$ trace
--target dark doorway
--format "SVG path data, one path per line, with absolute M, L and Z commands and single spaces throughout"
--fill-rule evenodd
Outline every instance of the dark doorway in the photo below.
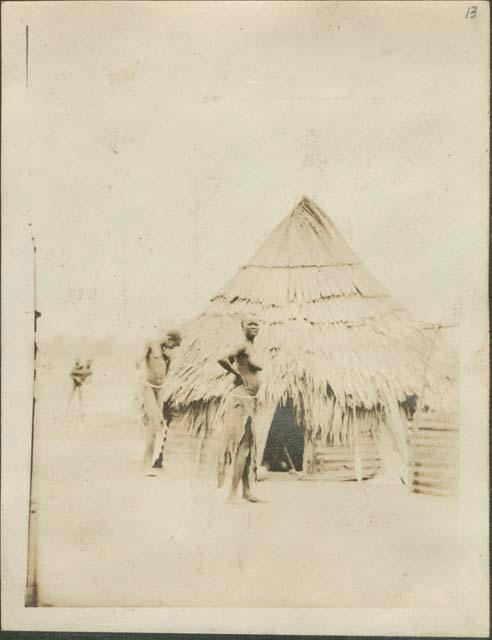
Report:
M 295 421 L 292 402 L 289 398 L 283 405 L 279 404 L 274 415 L 268 436 L 263 457 L 262 465 L 271 471 L 282 471 L 287 472 L 291 470 L 293 465 L 296 471 L 302 471 L 304 447 L 304 437 L 303 432 L 297 425 Z

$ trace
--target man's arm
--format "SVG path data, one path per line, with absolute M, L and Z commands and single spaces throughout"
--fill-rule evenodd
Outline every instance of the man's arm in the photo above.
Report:
M 169 370 L 171 363 L 171 357 L 167 352 L 165 349 L 163 349 L 161 350 L 163 359 L 165 363 L 166 371 L 166 376 L 169 372 Z
M 238 355 L 244 352 L 245 348 L 244 345 L 240 345 L 228 353 L 218 360 L 218 364 L 222 366 L 227 372 L 232 373 L 240 384 L 244 384 L 244 380 L 243 377 L 236 367 L 234 367 L 234 363 L 237 359 Z
M 147 343 L 145 346 L 143 353 L 139 359 L 137 360 L 136 367 L 138 369 L 140 369 L 142 365 L 146 364 L 151 348 L 151 344 Z

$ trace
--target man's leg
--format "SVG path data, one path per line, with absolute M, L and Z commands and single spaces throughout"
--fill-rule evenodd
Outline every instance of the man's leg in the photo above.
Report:
M 79 413 L 82 418 L 84 417 L 83 402 L 82 389 L 82 385 L 80 385 L 78 390 L 79 394 Z
M 252 463 L 251 449 L 248 449 L 248 454 L 245 463 L 242 477 L 243 491 L 243 498 L 251 502 L 259 502 L 260 500 L 252 494 L 249 479 L 251 463 Z
M 72 389 L 71 393 L 67 406 L 65 414 L 65 416 L 67 416 L 73 399 L 76 391 L 75 385 L 74 383 Z
M 257 502 L 259 501 L 252 493 L 250 488 L 249 477 L 251 462 L 251 453 L 248 449 L 248 454 L 245 462 L 242 476 L 243 492 L 243 498 L 251 502 Z
M 157 469 L 162 469 L 163 464 L 163 453 L 162 448 L 161 451 L 159 453 L 152 466 Z
M 154 449 L 153 457 L 154 457 L 152 468 L 162 468 L 163 462 L 164 449 L 170 424 L 170 414 L 163 399 L 163 394 L 162 389 L 158 391 L 154 391 L 157 405 L 159 409 L 161 427 L 159 433 L 156 437 L 155 445 L 159 445 L 159 449 Z
M 154 441 L 152 457 L 152 464 L 153 468 L 162 468 L 163 458 L 163 454 L 165 441 L 167 437 L 167 430 L 165 426 L 162 426 L 156 435 Z
M 152 433 L 147 433 L 145 436 L 145 440 L 144 453 L 143 464 L 144 470 L 150 472 L 153 462 L 154 445 L 155 435 Z
M 162 426 L 156 439 L 156 445 L 158 445 L 158 449 L 156 448 L 154 452 L 154 461 L 153 468 L 162 468 L 163 462 L 164 452 L 170 426 L 169 422 L 163 420 Z
M 248 456 L 249 450 L 246 434 L 241 440 L 238 447 L 234 463 L 233 474 L 231 488 L 229 495 L 229 500 L 234 500 L 237 496 L 237 491 L 239 483 L 243 475 L 247 456 Z

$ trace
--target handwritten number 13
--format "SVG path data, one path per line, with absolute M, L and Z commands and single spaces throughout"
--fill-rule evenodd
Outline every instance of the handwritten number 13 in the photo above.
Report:
M 466 13 L 465 16 L 466 19 L 472 19 L 476 17 L 477 15 L 478 10 L 477 6 L 472 6 L 468 8 Z

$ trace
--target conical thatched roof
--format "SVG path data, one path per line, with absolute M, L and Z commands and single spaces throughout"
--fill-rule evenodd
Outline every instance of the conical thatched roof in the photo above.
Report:
M 306 428 L 322 431 L 324 435 L 340 440 L 340 418 L 356 409 L 358 413 L 384 407 L 394 411 L 397 402 L 405 399 L 405 393 L 421 394 L 423 372 L 431 346 L 431 338 L 410 315 L 365 268 L 324 212 L 305 197 L 274 230 L 255 255 L 212 300 L 207 309 L 184 328 L 184 340 L 168 383 L 168 390 L 174 406 L 191 409 L 197 420 L 226 393 L 232 382 L 216 361 L 240 336 L 240 318 L 246 312 L 253 312 L 263 324 L 256 342 L 259 359 L 264 363 L 263 382 L 260 400 L 276 402 L 290 394 Z M 450 389 L 448 361 L 432 362 L 427 378 L 426 402 L 445 405 Z

